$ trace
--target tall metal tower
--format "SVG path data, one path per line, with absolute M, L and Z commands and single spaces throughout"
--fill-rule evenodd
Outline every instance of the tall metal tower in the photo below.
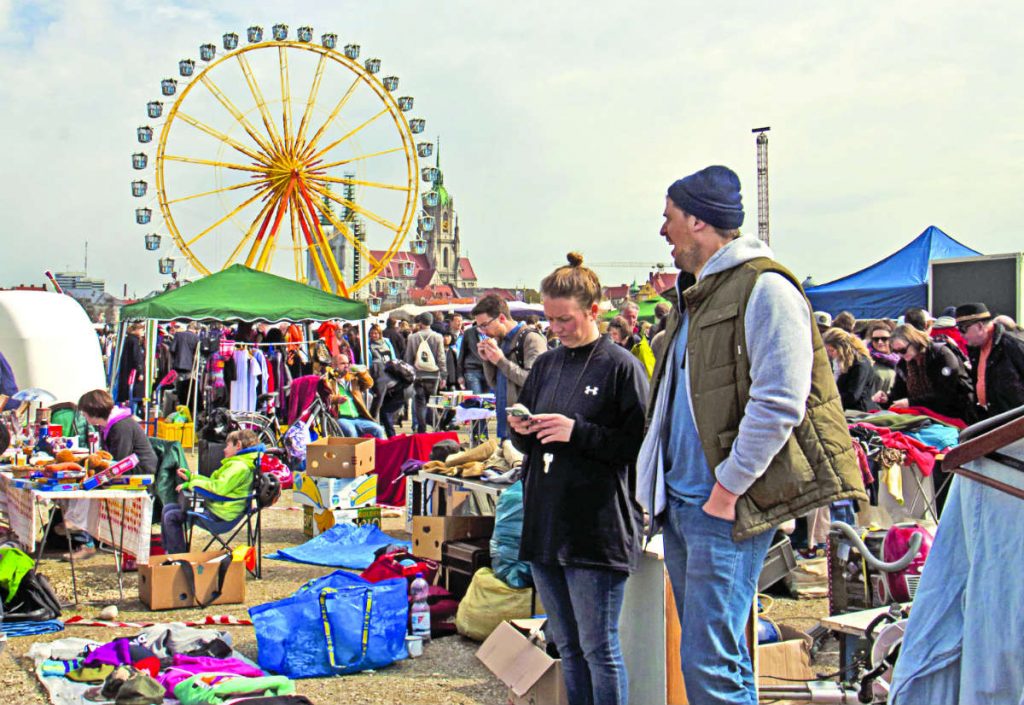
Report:
M 771 128 L 766 126 L 751 130 L 756 136 L 757 187 L 758 197 L 758 238 L 766 244 L 770 243 L 769 226 L 769 197 L 768 174 L 768 140 L 767 133 Z

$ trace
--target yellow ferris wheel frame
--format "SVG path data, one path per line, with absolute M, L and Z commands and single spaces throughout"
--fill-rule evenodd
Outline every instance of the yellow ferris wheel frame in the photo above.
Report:
M 370 71 L 337 50 L 308 42 L 283 40 L 254 43 L 233 50 L 213 60 L 193 76 L 170 107 L 159 137 L 155 168 L 157 199 L 167 228 L 179 250 L 199 272 L 208 276 L 211 272 L 190 247 L 257 200 L 264 201 L 259 213 L 221 269 L 232 265 L 250 244 L 243 264 L 265 272 L 270 268 L 281 223 L 288 213 L 296 280 L 307 283 L 301 252 L 309 252 L 322 288 L 346 297 L 373 281 L 401 248 L 418 210 L 418 158 L 413 133 L 401 107 L 383 83 Z M 248 172 L 255 178 L 251 181 L 168 200 L 163 168 L 167 161 L 199 164 Z M 170 206 L 178 202 L 249 187 L 256 192 L 206 229 L 186 239 L 175 222 Z M 166 154 L 167 141 L 176 119 L 189 124 L 253 160 L 251 165 Z M 320 158 L 387 113 L 392 118 L 401 139 L 401 146 L 324 164 Z M 246 145 L 180 110 L 191 89 L 202 83 L 245 130 L 256 146 Z M 388 184 L 326 175 L 326 169 L 403 150 L 407 167 L 407 184 Z M 406 203 L 398 224 L 328 190 L 331 182 L 406 192 Z M 247 52 L 278 48 L 282 105 L 281 128 L 279 132 L 246 57 Z M 383 103 L 383 109 L 323 148 L 318 143 L 360 84 L 365 83 Z M 220 64 L 233 60 L 239 62 L 266 132 L 261 132 L 212 80 L 209 73 Z M 310 121 L 328 59 L 357 75 L 322 125 L 309 138 Z M 320 54 L 304 112 L 296 129 L 293 122 L 287 52 L 293 49 Z M 381 259 L 375 258 L 346 221 L 335 216 L 321 201 L 324 197 L 396 233 Z M 348 285 L 319 222 L 321 213 L 350 244 L 368 266 L 367 274 Z

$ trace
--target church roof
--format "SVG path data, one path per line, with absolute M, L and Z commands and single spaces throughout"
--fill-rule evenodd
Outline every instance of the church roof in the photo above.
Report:
M 459 260 L 459 278 L 464 281 L 476 281 L 477 277 L 469 258 L 461 257 Z

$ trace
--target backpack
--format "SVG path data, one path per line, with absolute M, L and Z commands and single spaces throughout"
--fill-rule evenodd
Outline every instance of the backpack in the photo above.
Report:
M 57 619 L 61 614 L 60 602 L 47 578 L 32 569 L 22 578 L 17 591 L 4 605 L 3 622 L 36 622 Z
M 412 384 L 415 380 L 416 374 L 416 370 L 413 366 L 402 360 L 390 360 L 384 366 L 385 372 L 395 380 L 397 388 L 403 388 Z
M 525 340 L 531 333 L 543 337 L 543 334 L 528 326 L 524 325 L 520 329 L 513 340 L 512 345 L 512 351 L 511 359 L 516 365 L 525 370 Z M 545 349 L 547 346 L 547 342 L 545 338 Z
M 436 359 L 429 343 L 430 337 L 425 335 L 422 339 L 417 348 L 414 366 L 416 370 L 428 373 L 435 373 L 439 371 Z

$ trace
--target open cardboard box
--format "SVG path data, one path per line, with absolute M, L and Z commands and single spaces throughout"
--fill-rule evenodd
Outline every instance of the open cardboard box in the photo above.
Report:
M 306 446 L 306 472 L 309 476 L 320 477 L 351 478 L 371 473 L 375 467 L 375 438 L 321 437 Z
M 509 688 L 506 705 L 567 705 L 568 701 L 561 672 L 560 661 L 547 655 L 543 639 L 531 640 L 530 634 L 544 624 L 545 619 L 522 619 L 502 622 L 483 643 L 476 653 L 478 659 Z
M 221 556 L 227 555 L 230 562 L 231 556 L 222 550 L 218 551 L 197 552 L 151 556 L 149 563 L 138 565 L 140 601 L 152 610 L 162 610 L 195 607 L 199 604 L 196 599 L 197 594 L 202 602 L 209 604 L 237 604 L 245 602 L 245 567 L 242 561 L 231 561 L 224 578 L 219 597 L 210 601 L 216 589 Z M 193 594 L 183 565 L 164 565 L 165 561 L 186 560 L 192 565 L 195 587 Z
M 810 650 L 813 643 L 812 637 L 797 629 L 784 625 L 777 625 L 782 639 L 778 642 L 757 645 L 757 654 L 759 663 L 758 676 L 758 685 L 791 685 L 793 680 L 806 680 L 813 679 L 815 675 L 811 667 L 811 657 Z M 790 680 L 779 680 L 783 678 Z
M 464 539 L 491 537 L 494 527 L 494 517 L 468 516 L 447 517 L 413 516 L 412 551 L 414 556 L 442 561 L 442 544 L 448 541 Z

